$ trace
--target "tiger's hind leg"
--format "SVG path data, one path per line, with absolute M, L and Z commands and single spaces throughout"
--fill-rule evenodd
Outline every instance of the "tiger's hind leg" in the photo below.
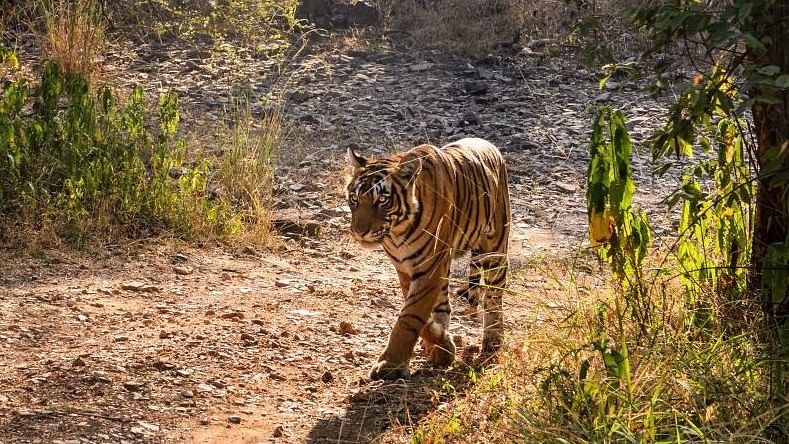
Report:
M 482 354 L 488 356 L 495 354 L 503 342 L 503 313 L 502 298 L 507 283 L 508 259 L 506 251 L 502 252 L 494 252 L 481 254 L 475 258 L 482 268 L 483 282 L 481 288 L 483 295 L 483 331 Z
M 473 251 L 469 265 L 469 273 L 467 283 L 457 289 L 455 294 L 459 297 L 467 301 L 469 307 L 462 313 L 467 315 L 476 316 L 478 313 L 480 299 L 479 297 L 480 293 L 479 289 L 481 281 L 482 269 L 479 263 L 475 260 L 476 256 Z

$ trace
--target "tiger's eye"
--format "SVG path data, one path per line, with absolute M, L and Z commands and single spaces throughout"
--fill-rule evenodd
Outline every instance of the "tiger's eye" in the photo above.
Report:
M 379 196 L 378 199 L 377 199 L 379 203 L 385 203 L 389 200 L 388 196 L 383 195 Z

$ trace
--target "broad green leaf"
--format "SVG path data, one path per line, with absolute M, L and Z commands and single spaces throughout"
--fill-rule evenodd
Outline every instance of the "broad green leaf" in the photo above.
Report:
M 779 73 L 781 69 L 777 66 L 773 65 L 765 65 L 765 66 L 758 67 L 757 72 L 766 76 L 772 76 Z
M 585 359 L 581 364 L 579 372 L 579 381 L 583 381 L 587 379 L 588 371 L 590 367 L 590 364 L 589 359 Z
M 770 105 L 775 105 L 782 104 L 783 100 L 781 98 L 770 96 L 760 95 L 755 97 L 754 96 L 754 101 Z
M 783 89 L 789 89 L 789 74 L 782 74 L 776 78 L 774 82 L 776 87 Z
M 747 46 L 753 49 L 758 51 L 762 51 L 766 50 L 764 45 L 757 37 L 750 33 L 742 33 L 740 36 Z
M 609 349 L 601 351 L 606 369 L 609 376 L 620 378 L 624 377 L 625 371 L 625 358 L 621 353 L 615 350 Z

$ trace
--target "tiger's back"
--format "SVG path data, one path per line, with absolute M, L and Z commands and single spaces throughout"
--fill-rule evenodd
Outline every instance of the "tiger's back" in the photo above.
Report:
M 449 159 L 449 163 L 453 166 L 455 211 L 454 218 L 456 229 L 453 235 L 452 246 L 459 254 L 476 248 L 481 244 L 494 236 L 496 245 L 506 249 L 506 245 L 499 245 L 506 242 L 511 215 L 509 194 L 507 184 L 507 167 L 499 151 L 490 143 L 481 139 L 469 138 L 444 146 L 441 150 Z

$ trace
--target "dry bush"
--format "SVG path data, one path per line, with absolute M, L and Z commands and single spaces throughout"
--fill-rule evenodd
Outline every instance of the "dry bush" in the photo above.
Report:
M 529 39 L 545 37 L 556 34 L 558 30 L 567 25 L 574 16 L 576 8 L 561 0 L 536 2 L 524 0 L 441 0 L 431 1 L 409 0 L 384 0 L 382 6 L 392 28 L 410 31 L 420 45 L 439 48 L 471 55 L 479 55 L 521 42 L 526 43 Z
M 597 34 L 591 38 L 603 37 L 609 39 L 598 32 L 603 29 L 615 29 L 611 36 L 620 38 L 629 34 L 628 20 L 623 20 L 623 12 L 651 0 L 642 0 L 626 3 L 622 0 L 608 0 L 597 2 L 562 0 L 541 0 L 537 1 L 519 0 L 383 0 L 379 2 L 391 28 L 410 32 L 422 47 L 433 47 L 474 56 L 479 56 L 520 45 L 527 45 L 530 41 L 546 39 L 562 40 L 579 31 L 589 34 L 592 27 Z
M 43 16 L 44 29 L 41 34 L 42 45 L 46 58 L 57 62 L 65 74 L 77 74 L 89 79 L 95 78 L 99 67 L 98 57 L 106 47 L 106 27 L 101 7 L 97 0 L 44 0 L 40 3 Z
M 275 102 L 270 112 L 259 118 L 254 117 L 248 103 L 244 97 L 233 99 L 233 106 L 228 110 L 227 121 L 217 135 L 218 150 L 213 161 L 215 168 L 212 181 L 219 199 L 225 206 L 232 209 L 237 214 L 243 228 L 235 237 L 239 240 L 264 245 L 272 242 L 270 227 L 271 193 L 275 178 L 274 164 L 278 149 L 288 130 L 285 126 L 280 101 Z

